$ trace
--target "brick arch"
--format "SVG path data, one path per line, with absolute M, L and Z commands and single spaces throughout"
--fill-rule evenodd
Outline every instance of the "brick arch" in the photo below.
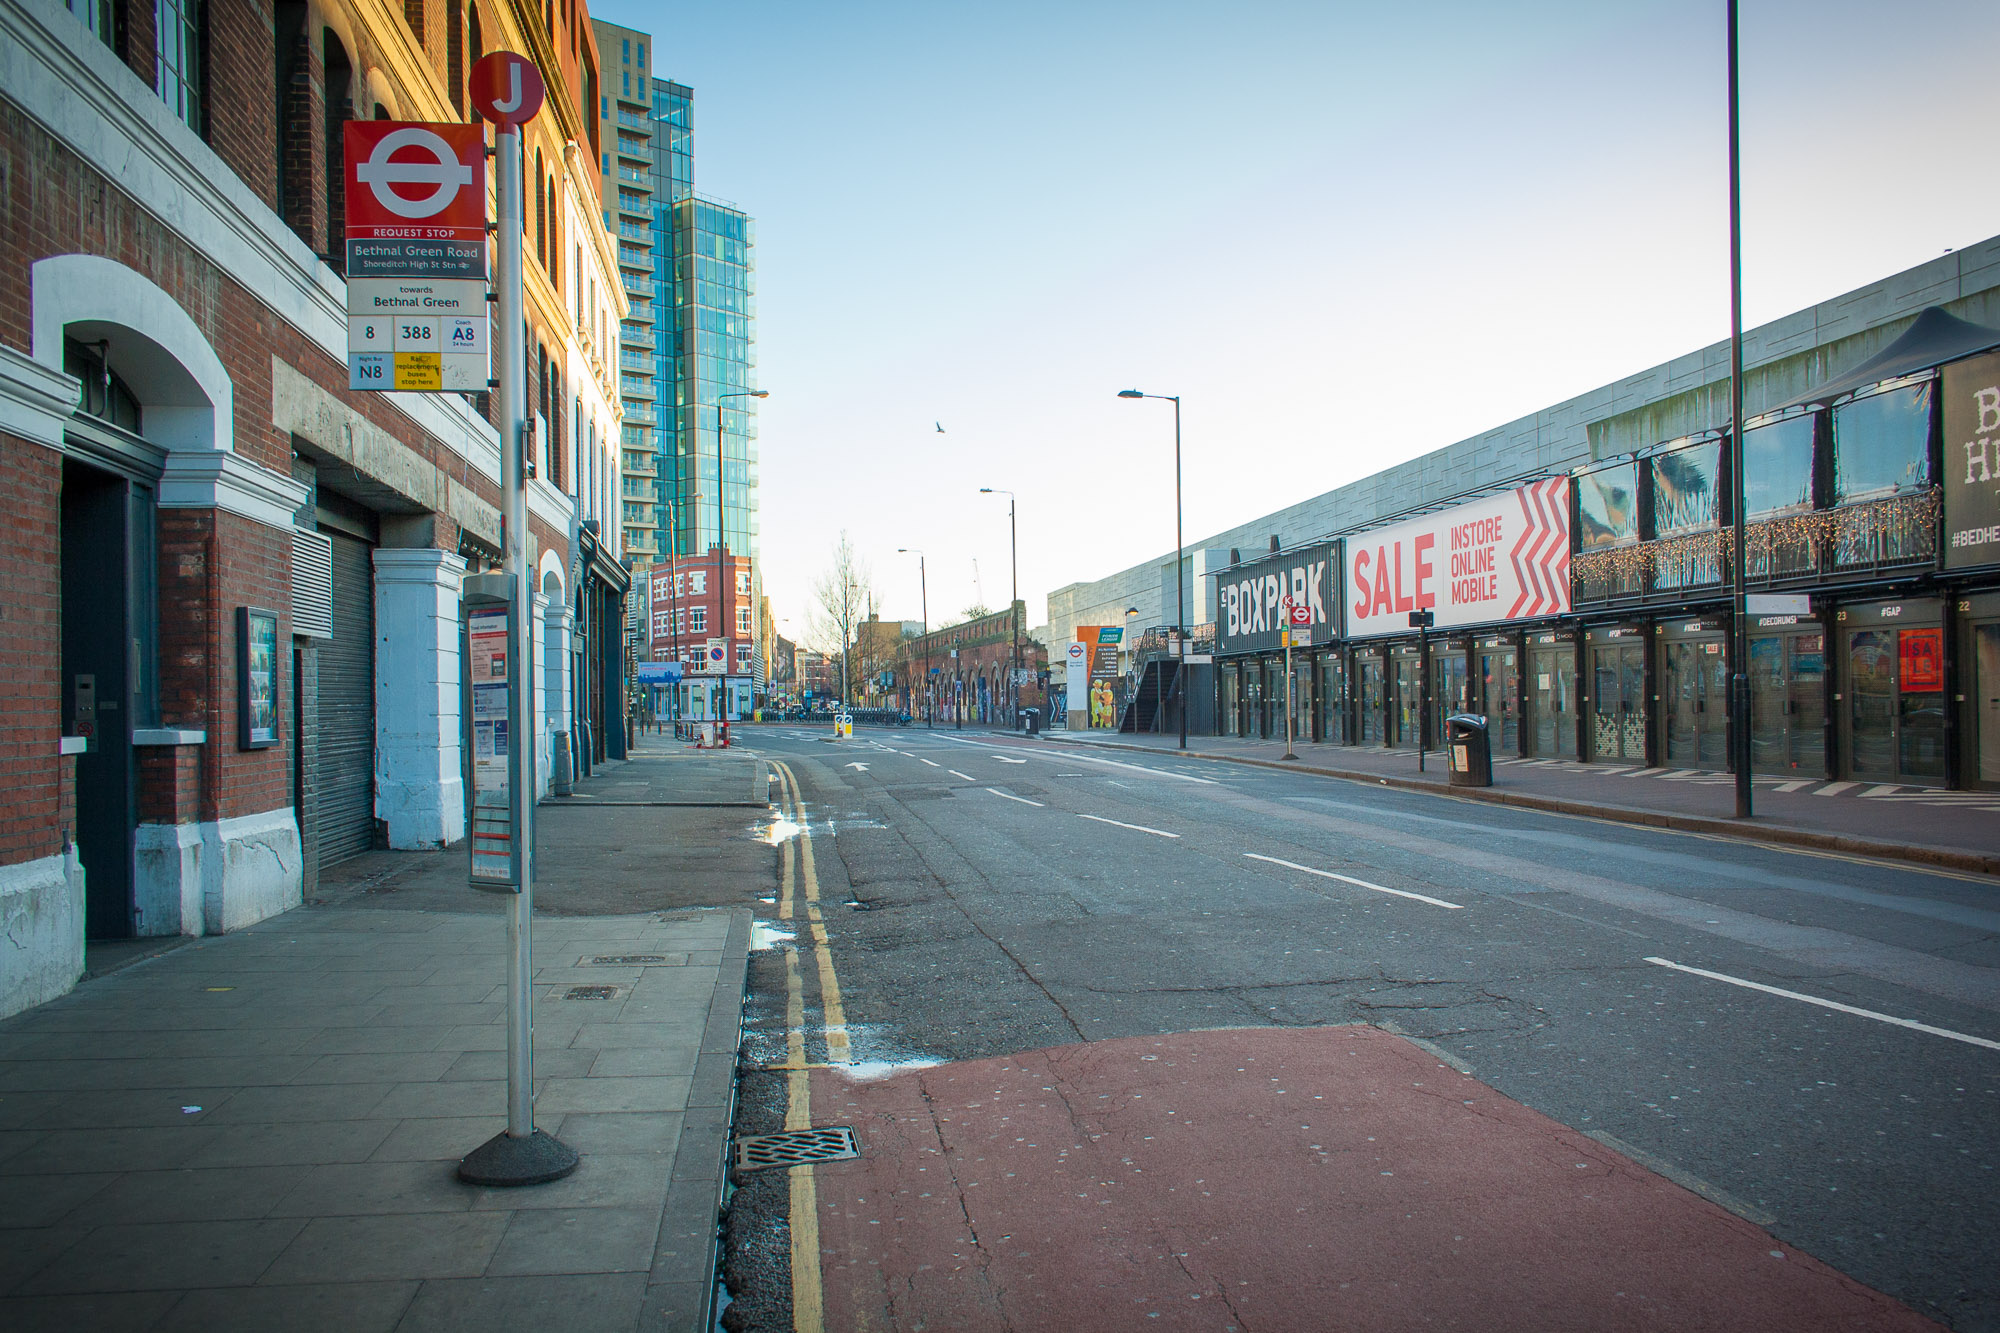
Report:
M 37 261 L 31 269 L 32 357 L 57 372 L 62 369 L 64 334 L 90 341 L 109 339 L 107 360 L 140 401 L 146 412 L 146 438 L 172 451 L 233 451 L 233 384 L 219 356 L 194 321 L 174 298 L 144 275 L 113 260 L 95 255 L 67 253 Z

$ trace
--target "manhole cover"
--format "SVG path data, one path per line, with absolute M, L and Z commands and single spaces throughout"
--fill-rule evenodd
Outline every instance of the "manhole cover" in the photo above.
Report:
M 614 956 L 595 956 L 588 965 L 621 965 L 660 964 L 666 961 L 664 955 L 614 955 Z M 587 965 L 579 962 L 578 966 Z
M 792 1166 L 859 1157 L 859 1147 L 853 1130 L 845 1127 L 832 1127 L 747 1137 L 739 1141 L 738 1168 L 745 1170 Z
M 611 1000 L 618 994 L 618 988 L 610 985 L 587 985 L 570 987 L 564 992 L 563 1000 Z

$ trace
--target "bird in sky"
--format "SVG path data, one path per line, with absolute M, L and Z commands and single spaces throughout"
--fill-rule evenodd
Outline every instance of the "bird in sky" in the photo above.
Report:
M 941 423 L 934 422 L 937 433 L 946 433 Z

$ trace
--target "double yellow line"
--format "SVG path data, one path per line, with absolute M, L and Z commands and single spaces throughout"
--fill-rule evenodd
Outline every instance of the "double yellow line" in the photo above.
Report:
M 800 1131 L 811 1128 L 809 1071 L 813 1068 L 851 1064 L 852 1056 L 840 991 L 823 919 L 810 830 L 796 776 L 785 762 L 770 760 L 779 780 L 779 816 L 796 826 L 796 832 L 780 844 L 781 876 L 778 918 L 790 922 L 803 915 L 818 974 L 827 1064 L 819 1067 L 808 1062 L 805 1047 L 805 1004 L 798 949 L 786 950 L 788 1095 L 785 1130 Z M 794 1327 L 800 1333 L 822 1333 L 824 1318 L 816 1189 L 812 1165 L 790 1167 L 791 1263 Z

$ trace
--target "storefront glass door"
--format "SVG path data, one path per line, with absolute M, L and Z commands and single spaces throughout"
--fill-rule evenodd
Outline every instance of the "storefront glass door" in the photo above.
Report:
M 1942 661 L 1942 630 L 1934 627 L 1852 629 L 1845 634 L 1848 667 L 1846 725 L 1849 742 L 1850 778 L 1916 784 L 1941 783 L 1945 778 Z
M 1825 776 L 1824 634 L 1816 630 L 1753 635 L 1750 642 L 1751 738 L 1753 772 L 1815 778 Z
M 1239 735 L 1238 707 L 1240 687 L 1240 668 L 1235 664 L 1228 664 L 1219 669 L 1218 723 L 1220 735 Z
M 1294 687 L 1293 694 L 1293 725 L 1296 740 L 1313 741 L 1320 739 L 1314 728 L 1314 721 L 1318 710 L 1315 702 L 1313 658 L 1295 652 L 1292 661 Z
M 1532 651 L 1528 699 L 1531 725 L 1531 752 L 1536 758 L 1576 758 L 1575 653 L 1569 645 L 1536 646 Z
M 1421 711 L 1423 686 L 1420 659 L 1413 653 L 1394 657 L 1395 698 L 1393 702 L 1394 724 L 1391 744 L 1402 747 L 1415 748 L 1418 744 L 1422 716 Z
M 1318 659 L 1319 681 L 1317 695 L 1320 707 L 1320 735 L 1326 743 L 1345 744 L 1349 741 L 1346 712 L 1343 705 L 1345 672 L 1342 657 L 1337 652 L 1326 654 Z
M 2000 785 L 2000 622 L 1977 622 L 1971 626 L 1974 645 L 1970 697 L 1976 729 L 1976 778 L 1980 783 Z
M 1358 732 L 1360 743 L 1368 745 L 1383 745 L 1387 743 L 1385 728 L 1387 715 L 1386 680 L 1383 661 L 1378 657 L 1363 657 L 1358 660 L 1359 683 L 1358 694 Z
M 1592 647 L 1592 760 L 1644 763 L 1647 717 L 1643 644 L 1616 643 Z
M 1440 738 L 1445 735 L 1444 718 L 1454 713 L 1465 711 L 1470 707 L 1467 691 L 1468 677 L 1466 656 L 1462 648 L 1440 649 L 1432 658 L 1431 707 L 1431 736 Z
M 1285 728 L 1284 712 L 1286 699 L 1283 662 L 1283 658 L 1272 658 L 1264 661 L 1264 694 L 1265 712 L 1262 735 L 1266 738 L 1283 737 Z
M 1495 757 L 1518 755 L 1519 739 L 1517 710 L 1518 688 L 1515 650 L 1488 647 L 1479 650 L 1479 698 L 1476 709 L 1487 718 L 1490 746 Z
M 1242 672 L 1243 680 L 1239 718 L 1239 735 L 1249 738 L 1257 736 L 1263 696 L 1261 664 L 1254 660 L 1243 663 Z
M 1672 766 L 1720 769 L 1727 767 L 1727 675 L 1721 637 L 1671 640 L 1663 644 L 1666 679 L 1666 723 L 1663 762 Z

